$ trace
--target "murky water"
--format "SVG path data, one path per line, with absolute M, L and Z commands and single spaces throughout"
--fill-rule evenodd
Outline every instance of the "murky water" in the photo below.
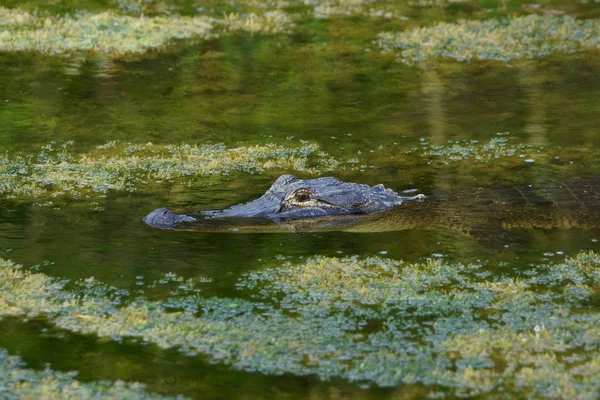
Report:
M 136 144 L 224 143 L 229 147 L 270 143 L 295 147 L 305 140 L 318 143 L 325 152 L 349 163 L 334 173 L 340 180 L 384 185 L 398 191 L 415 188 L 426 195 L 441 189 L 448 192 L 600 175 L 598 117 L 600 113 L 600 58 L 596 50 L 509 63 L 439 61 L 410 67 L 396 62 L 392 56 L 379 53 L 373 42 L 378 32 L 484 15 L 485 2 L 467 2 L 446 6 L 407 7 L 409 21 L 335 17 L 329 20 L 302 19 L 293 35 L 241 35 L 197 43 L 183 42 L 133 62 L 102 56 L 59 58 L 30 53 L 0 53 L 0 149 L 8 154 L 36 154 L 50 142 L 72 141 L 73 152 L 87 152 L 113 139 Z M 247 273 L 288 263 L 299 264 L 310 256 L 382 256 L 414 263 L 432 257 L 462 263 L 486 260 L 492 267 L 504 262 L 516 271 L 530 268 L 530 264 L 563 259 L 585 250 L 600 251 L 600 226 L 589 229 L 528 229 L 505 232 L 507 248 L 441 227 L 430 230 L 411 229 L 378 233 L 329 232 L 303 235 L 290 233 L 240 234 L 163 231 L 150 228 L 140 220 L 150 211 L 162 206 L 190 214 L 245 202 L 260 196 L 284 170 L 268 170 L 261 174 L 240 174 L 181 181 L 130 193 L 111 192 L 104 198 L 56 201 L 56 207 L 35 205 L 36 199 L 0 199 L 0 256 L 56 277 L 72 280 L 93 278 L 151 299 L 166 299 L 174 287 L 147 287 L 170 271 L 185 279 L 211 279 L 199 286 L 201 295 L 232 298 L 249 296 L 235 286 Z M 4 318 L 0 323 L 0 346 L 20 355 L 31 368 L 42 368 L 48 363 L 56 370 L 78 370 L 80 380 L 120 380 L 144 382 L 150 391 L 201 398 L 418 398 L 440 387 L 417 384 L 365 388 L 338 377 L 323 382 L 313 375 L 275 375 L 237 370 L 202 355 L 191 356 L 129 338 L 121 342 L 70 332 L 39 319 Z M 543 7 L 561 9 L 581 17 L 598 16 L 598 4 L 554 1 Z M 181 13 L 192 13 L 201 3 L 178 1 Z M 90 2 L 89 11 L 102 10 L 103 2 Z M 485 146 L 500 138 L 501 146 L 488 151 Z M 26 2 L 12 1 L 7 6 L 27 6 Z M 587 311 L 600 312 L 597 304 Z

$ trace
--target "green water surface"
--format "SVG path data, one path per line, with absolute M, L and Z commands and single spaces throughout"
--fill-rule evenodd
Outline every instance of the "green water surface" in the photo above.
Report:
M 182 299 L 189 294 L 178 281 L 154 285 L 169 273 L 194 282 L 201 309 L 208 309 L 206 298 L 217 302 L 209 315 L 196 310 L 198 317 L 230 322 L 230 328 L 252 329 L 249 319 L 261 317 L 266 327 L 255 335 L 285 339 L 291 328 L 277 324 L 272 309 L 222 316 L 236 301 L 266 304 L 297 323 L 315 329 L 296 340 L 299 359 L 258 349 L 253 364 L 240 364 L 245 342 L 227 345 L 221 354 L 217 334 L 209 329 L 191 335 L 216 338 L 214 346 L 194 351 L 178 343 L 167 346 L 137 335 L 106 335 L 57 323 L 50 314 L 5 316 L 0 321 L 0 347 L 22 358 L 28 368 L 77 371 L 80 382 L 115 380 L 144 383 L 146 391 L 166 396 L 215 399 L 396 398 L 512 397 L 597 398 L 600 385 L 600 341 L 594 336 L 563 351 L 550 347 L 538 352 L 559 361 L 542 374 L 543 361 L 504 359 L 501 350 L 490 356 L 493 366 L 477 357 L 443 360 L 437 343 L 484 329 L 520 336 L 544 325 L 554 335 L 568 330 L 560 319 L 585 314 L 590 321 L 600 315 L 600 280 L 592 273 L 567 285 L 587 285 L 581 299 L 574 288 L 562 297 L 543 292 L 544 278 L 537 281 L 538 306 L 520 298 L 503 307 L 483 301 L 484 294 L 468 285 L 523 279 L 548 266 L 588 250 L 600 252 L 600 229 L 523 230 L 507 234 L 507 247 L 499 247 L 443 229 L 369 233 L 332 232 L 310 235 L 288 233 L 240 234 L 161 231 L 146 226 L 141 219 L 154 208 L 165 207 L 191 214 L 241 203 L 259 197 L 281 173 L 291 173 L 307 179 L 319 174 L 274 167 L 262 170 L 136 181 L 134 191 L 114 190 L 76 198 L 64 195 L 5 195 L 0 198 L 0 257 L 53 277 L 73 282 L 90 278 L 126 291 L 119 305 Z M 10 161 L 19 155 L 34 163 L 46 145 L 74 155 L 91 154 L 107 142 L 118 141 L 112 155 L 131 145 L 201 145 L 222 143 L 228 148 L 272 144 L 296 148 L 308 140 L 341 164 L 323 173 L 346 181 L 383 185 L 398 191 L 415 188 L 426 194 L 439 189 L 451 191 L 600 175 L 600 56 L 596 47 L 503 61 L 476 59 L 462 62 L 442 56 L 410 64 L 399 62 L 397 53 L 383 50 L 377 43 L 380 32 L 399 32 L 463 20 L 552 15 L 559 11 L 582 20 L 600 19 L 600 4 L 593 1 L 539 1 L 537 9 L 525 1 L 249 1 L 231 2 L 188 0 L 156 1 L 8 1 L 2 6 L 53 15 L 112 10 L 118 14 L 149 18 L 159 15 L 212 16 L 278 9 L 290 15 L 295 24 L 289 33 L 272 34 L 240 32 L 204 40 L 179 40 L 141 55 L 126 57 L 91 52 L 51 55 L 34 51 L 0 52 L 0 151 Z M 418 307 L 406 314 L 385 314 L 386 300 L 367 305 L 326 288 L 338 300 L 298 300 L 301 293 L 316 291 L 321 283 L 281 290 L 277 269 L 303 265 L 312 257 L 383 257 L 420 265 L 430 258 L 452 265 L 475 263 L 490 274 L 453 276 L 424 301 L 431 311 L 420 315 Z M 345 337 L 377 335 L 395 324 L 407 331 L 379 339 L 390 358 L 368 358 L 382 349 L 374 342 L 345 353 L 347 359 L 333 361 Z M 440 371 L 491 370 L 507 372 L 503 379 L 432 379 L 426 370 L 435 364 Z M 480 296 L 460 312 L 433 301 L 454 288 Z M 385 374 L 404 351 L 413 362 L 394 378 Z M 270 271 L 264 289 L 247 283 L 259 272 Z M 307 347 L 317 341 L 331 353 Z M 569 372 L 574 365 L 585 365 L 584 372 Z M 425 275 L 433 287 L 439 275 Z M 302 274 L 302 267 L 289 273 L 294 278 Z M 375 15 L 377 10 L 394 14 L 389 17 Z M 520 314 L 522 326 L 509 319 Z M 318 6 L 332 14 L 318 16 Z

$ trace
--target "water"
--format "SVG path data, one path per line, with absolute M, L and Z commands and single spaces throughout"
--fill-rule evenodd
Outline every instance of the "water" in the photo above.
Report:
M 32 53 L 0 53 L 0 149 L 8 154 L 36 154 L 49 142 L 73 141 L 70 152 L 89 152 L 113 139 L 136 144 L 224 143 L 227 147 L 272 143 L 295 147 L 304 140 L 318 143 L 322 150 L 341 160 L 357 160 L 330 174 L 346 181 L 384 185 L 398 191 L 414 188 L 423 193 L 531 183 L 600 175 L 597 117 L 600 113 L 600 56 L 594 51 L 560 54 L 507 64 L 484 61 L 461 63 L 446 60 L 408 67 L 377 51 L 372 33 L 483 15 L 486 4 L 468 3 L 412 8 L 403 3 L 393 3 L 411 18 L 408 22 L 351 17 L 326 20 L 303 17 L 292 35 L 238 35 L 200 43 L 182 42 L 147 57 L 130 61 L 98 55 L 58 58 Z M 248 273 L 288 263 L 301 264 L 310 256 L 381 256 L 413 263 L 431 257 L 462 264 L 485 259 L 493 272 L 523 271 L 548 260 L 558 262 L 583 250 L 600 251 L 600 227 L 586 229 L 519 230 L 507 233 L 507 247 L 499 247 L 443 228 L 372 233 L 331 232 L 303 235 L 290 233 L 240 234 L 161 231 L 146 226 L 140 220 L 153 209 L 164 206 L 191 214 L 241 203 L 259 197 L 284 170 L 269 170 L 259 174 L 236 173 L 148 186 L 134 192 L 109 192 L 106 198 L 54 200 L 57 207 L 36 205 L 37 198 L 0 199 L 0 257 L 31 267 L 50 261 L 37 269 L 50 276 L 74 281 L 90 277 L 155 301 L 167 298 L 178 285 L 147 287 L 167 274 L 209 282 L 198 284 L 202 297 L 251 298 L 253 293 L 235 287 Z M 202 355 L 190 356 L 130 337 L 120 342 L 59 328 L 49 321 L 16 317 L 0 320 L 0 346 L 22 357 L 29 367 L 79 371 L 81 381 L 120 380 L 145 382 L 149 391 L 200 398 L 348 398 L 419 398 L 435 390 L 450 390 L 439 385 L 407 384 L 384 389 L 372 384 L 367 388 L 334 375 L 329 381 L 287 373 L 280 375 L 240 370 Z M 581 17 L 598 16 L 598 5 L 556 1 L 551 6 Z M 199 2 L 176 1 L 180 13 L 192 15 Z M 69 11 L 70 5 L 40 5 L 50 11 Z M 596 291 L 586 312 L 599 313 Z M 91 1 L 88 10 L 97 11 L 109 5 Z M 10 1 L 7 5 L 28 7 L 24 2 Z M 512 12 L 523 12 L 515 3 L 510 5 Z M 503 15 L 503 11 L 495 8 L 490 15 Z

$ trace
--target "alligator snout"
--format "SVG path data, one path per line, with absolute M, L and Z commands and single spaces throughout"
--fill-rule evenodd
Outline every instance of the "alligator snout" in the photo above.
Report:
M 166 208 L 160 208 L 153 211 L 143 218 L 143 221 L 148 225 L 156 228 L 163 229 L 170 229 L 172 228 L 181 222 L 188 221 L 195 221 L 196 219 L 192 217 L 185 215 L 178 215 L 171 211 Z

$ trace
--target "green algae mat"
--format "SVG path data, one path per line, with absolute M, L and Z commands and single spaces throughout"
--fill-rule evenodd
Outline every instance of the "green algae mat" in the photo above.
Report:
M 323 232 L 317 234 L 271 233 L 238 234 L 157 230 L 144 225 L 141 218 L 159 206 L 191 215 L 248 201 L 261 195 L 284 172 L 302 177 L 335 176 L 342 180 L 426 193 L 463 193 L 480 188 L 514 187 L 600 176 L 600 55 L 600 5 L 597 1 L 371 0 L 160 0 L 38 1 L 6 0 L 0 7 L 0 399 L 143 399 L 147 398 L 250 399 L 394 399 L 515 398 L 600 399 L 600 226 L 581 229 L 567 219 L 554 229 L 494 229 L 485 226 L 471 236 L 443 226 L 375 233 Z M 572 210 L 591 206 L 574 198 L 560 203 Z M 465 216 L 455 207 L 447 218 L 459 225 Z

